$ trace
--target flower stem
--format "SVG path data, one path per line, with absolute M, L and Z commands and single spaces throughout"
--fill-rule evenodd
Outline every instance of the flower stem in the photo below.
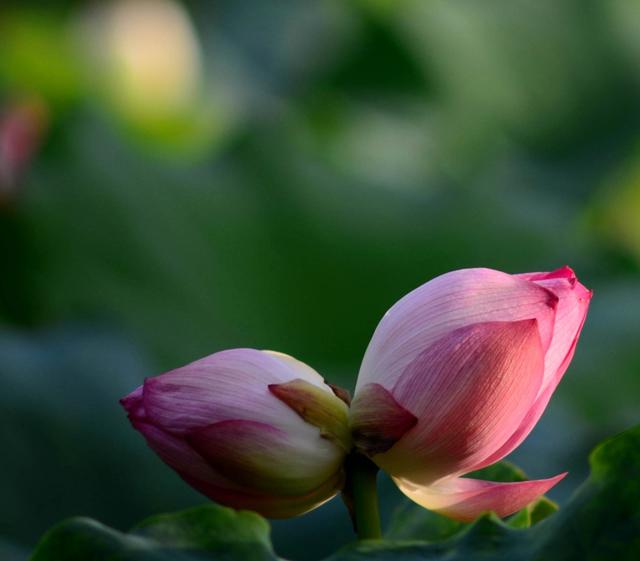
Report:
M 354 526 L 359 540 L 382 538 L 377 491 L 377 476 L 378 468 L 373 462 L 363 455 L 355 453 L 350 456 L 348 462 L 348 474 L 353 505 L 352 514 Z

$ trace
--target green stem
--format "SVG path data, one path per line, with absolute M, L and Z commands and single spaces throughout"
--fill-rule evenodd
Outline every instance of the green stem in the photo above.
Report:
M 378 467 L 370 460 L 361 454 L 353 454 L 349 466 L 353 504 L 354 525 L 359 539 L 378 539 L 382 538 L 377 491 L 377 477 Z

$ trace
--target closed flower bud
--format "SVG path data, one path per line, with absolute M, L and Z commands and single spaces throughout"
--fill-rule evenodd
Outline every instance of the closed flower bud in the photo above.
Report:
M 401 490 L 418 504 L 460 520 L 471 520 L 484 511 L 493 510 L 502 517 L 515 512 L 555 485 L 565 474 L 548 479 L 511 483 L 498 483 L 460 477 L 498 461 L 516 448 L 534 428 L 571 361 L 588 308 L 591 292 L 578 282 L 572 270 L 566 267 L 553 272 L 512 275 L 489 269 L 466 269 L 445 274 L 418 288 L 397 302 L 380 321 L 363 359 L 350 416 L 355 446 L 391 475 Z
M 351 446 L 348 425 L 348 408 L 314 370 L 289 356 L 278 353 L 248 349 L 235 349 L 217 353 L 162 375 L 151 378 L 121 401 L 134 427 L 142 433 L 150 447 L 189 484 L 209 498 L 227 506 L 253 510 L 272 518 L 294 516 L 315 508 L 335 495 L 343 484 L 343 459 Z

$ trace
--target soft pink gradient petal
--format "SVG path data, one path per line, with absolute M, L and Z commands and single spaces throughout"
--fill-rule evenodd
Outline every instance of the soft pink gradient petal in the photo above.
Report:
M 428 509 L 458 520 L 468 522 L 473 520 L 486 511 L 492 511 L 502 518 L 518 511 L 545 493 L 565 477 L 566 472 L 548 479 L 506 483 L 492 482 L 466 478 L 451 478 L 428 487 L 417 486 L 394 477 L 394 479 L 399 488 L 405 495 L 418 504 Z
M 304 379 L 332 394 L 331 389 L 323 383 L 319 375 L 313 376 L 297 365 L 298 361 L 282 359 L 282 355 L 251 349 L 235 349 L 216 353 L 183 367 L 145 381 L 143 398 L 145 411 L 151 421 L 174 434 L 183 434 L 222 421 L 234 419 L 263 422 L 284 430 L 296 432 L 310 439 L 319 432 L 315 427 L 303 422 L 295 412 L 271 393 L 268 388 L 269 384 L 283 383 L 298 378 Z
M 513 322 L 490 322 L 476 324 L 454 330 L 433 344 L 409 364 L 391 392 L 395 400 L 418 419 L 418 423 L 404 434 L 390 450 L 372 457 L 378 465 L 393 475 L 423 486 L 449 475 L 466 473 L 477 463 L 505 443 L 521 423 L 537 395 L 542 381 L 544 356 L 536 319 Z M 381 417 L 380 422 L 383 426 L 386 420 Z
M 143 435 L 149 446 L 161 459 L 183 477 L 189 477 L 238 490 L 241 488 L 213 470 L 203 457 L 198 454 L 187 442 L 147 422 L 132 420 L 132 425 Z
M 320 486 L 301 495 L 289 496 L 280 496 L 272 494 L 258 493 L 247 490 L 238 490 L 181 474 L 182 479 L 201 493 L 212 500 L 237 509 L 246 509 L 255 511 L 268 518 L 288 518 L 300 515 L 316 508 L 334 497 L 344 484 L 344 474 L 342 469 L 327 480 Z
M 219 473 L 238 484 L 254 491 L 281 495 L 299 495 L 319 486 L 340 469 L 343 456 L 340 450 L 328 441 L 319 436 L 311 440 L 296 437 L 269 425 L 252 421 L 231 420 L 217 423 L 188 434 L 186 440 L 207 463 Z
M 359 372 L 356 390 L 368 383 L 379 383 L 388 389 L 392 388 L 408 366 L 433 343 L 451 331 L 471 324 L 495 321 L 516 321 L 537 318 L 543 349 L 547 349 L 552 337 L 557 297 L 553 292 L 533 282 L 505 273 L 489 269 L 464 269 L 442 275 L 417 288 L 397 302 L 385 315 L 380 322 L 367 349 Z
M 316 371 L 305 363 L 289 355 L 277 351 L 263 350 L 262 352 L 279 361 L 292 373 L 290 379 L 300 378 L 319 387 L 327 390 L 327 386 L 322 376 Z
M 119 401 L 126 411 L 130 420 L 144 420 L 146 417 L 143 400 L 143 386 L 140 386 Z
M 475 470 L 490 465 L 502 459 L 518 447 L 531 432 L 544 412 L 554 392 L 573 358 L 580 334 L 585 321 L 592 293 L 578 282 L 572 270 L 568 266 L 550 273 L 530 273 L 517 276 L 542 284 L 553 291 L 559 298 L 559 302 L 553 339 L 545 357 L 545 375 L 541 389 L 532 407 L 510 439 L 500 448 L 471 469 Z
M 341 470 L 337 470 L 316 487 L 309 487 L 305 492 L 286 496 L 271 492 L 262 492 L 248 486 L 238 484 L 220 474 L 184 441 L 148 423 L 132 421 L 134 427 L 142 433 L 149 445 L 163 461 L 173 468 L 184 481 L 212 500 L 239 509 L 249 509 L 271 518 L 286 518 L 298 515 L 313 509 L 332 498 L 342 486 L 344 476 Z
M 560 378 L 564 373 L 571 359 L 576 343 L 585 320 L 592 293 L 577 281 L 576 274 L 567 266 L 549 273 L 529 273 L 516 275 L 520 278 L 528 280 L 553 292 L 558 298 L 558 302 L 552 339 L 545 356 L 545 376 L 543 385 L 545 390 L 548 383 L 558 383 Z

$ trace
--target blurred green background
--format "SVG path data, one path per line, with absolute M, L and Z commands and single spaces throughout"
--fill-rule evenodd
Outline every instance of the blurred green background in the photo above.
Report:
M 587 453 L 599 439 L 638 422 L 640 398 L 640 4 L 632 0 L 458 0 L 328 0 L 241 0 L 191 1 L 157 0 L 4 2 L 0 14 L 0 559 L 22 560 L 47 527 L 70 515 L 88 515 L 123 530 L 150 514 L 204 502 L 155 457 L 129 425 L 116 400 L 150 376 L 222 349 L 243 346 L 281 350 L 309 363 L 332 381 L 351 388 L 366 345 L 382 313 L 406 292 L 440 273 L 461 267 L 486 266 L 512 272 L 550 270 L 569 263 L 595 295 L 576 358 L 537 429 L 511 458 L 535 478 L 571 471 L 551 496 L 562 502 L 585 477 Z M 274 523 L 276 551 L 293 559 L 319 559 L 352 538 L 346 511 L 336 499 L 307 517 Z M 386 520 L 402 497 L 383 481 L 383 509 Z

